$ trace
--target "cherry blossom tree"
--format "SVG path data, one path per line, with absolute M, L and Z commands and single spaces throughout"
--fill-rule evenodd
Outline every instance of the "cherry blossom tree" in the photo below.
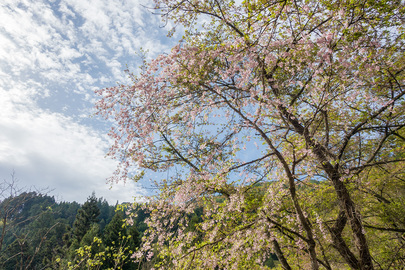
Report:
M 126 180 L 134 168 L 156 172 L 165 172 L 166 177 L 156 182 L 161 191 L 146 204 L 151 211 L 143 246 L 134 257 L 154 259 L 156 268 L 169 269 L 195 268 L 202 269 L 267 269 L 266 260 L 275 253 L 282 269 L 355 269 L 394 268 L 404 261 L 404 223 L 388 221 L 383 210 L 401 202 L 405 188 L 403 164 L 405 112 L 404 2 L 399 0 L 373 1 L 330 0 L 326 1 L 246 0 L 240 3 L 230 0 L 155 0 L 155 10 L 162 14 L 162 18 L 186 29 L 183 39 L 171 51 L 145 63 L 138 75 L 130 74 L 133 83 L 97 91 L 101 98 L 96 106 L 100 115 L 114 119 L 116 124 L 109 133 L 115 141 L 109 153 L 121 162 L 111 181 Z M 202 220 L 190 228 L 189 215 L 198 207 L 203 208 Z M 384 233 L 385 243 L 374 241 L 377 233 Z M 370 215 L 370 209 L 383 213 Z M 374 175 L 384 175 L 379 182 Z M 386 245 L 384 252 L 378 245 Z

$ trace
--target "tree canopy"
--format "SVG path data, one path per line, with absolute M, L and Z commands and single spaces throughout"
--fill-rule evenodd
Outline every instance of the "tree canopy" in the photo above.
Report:
M 133 225 L 126 224 L 125 204 L 112 206 L 103 198 L 96 198 L 94 192 L 82 206 L 76 202 L 57 202 L 54 197 L 34 191 L 25 191 L 19 188 L 13 175 L 12 181 L 0 181 L 0 270 L 27 269 L 33 270 L 40 269 L 145 269 L 142 264 L 133 262 L 131 257 L 135 250 L 139 247 L 141 235 L 145 229 L 142 225 L 146 215 L 140 213 Z M 81 230 L 80 234 L 76 233 Z
M 184 38 L 169 52 L 145 63 L 138 75 L 130 73 L 133 83 L 99 90 L 101 98 L 97 105 L 99 114 L 114 119 L 116 124 L 109 133 L 115 141 L 109 155 L 119 158 L 120 164 L 112 180 L 127 179 L 132 168 L 140 168 L 144 171 L 167 172 L 167 177 L 158 181 L 161 193 L 151 198 L 147 206 L 151 211 L 143 247 L 134 255 L 155 260 L 155 267 L 165 269 L 195 268 L 200 269 L 267 269 L 266 260 L 276 253 L 281 268 L 288 269 L 376 269 L 395 269 L 405 263 L 405 222 L 399 217 L 404 215 L 405 180 L 404 176 L 405 108 L 404 2 L 397 0 L 372 1 L 330 0 L 326 1 L 246 0 L 237 3 L 231 0 L 154 0 L 162 18 L 185 28 Z M 202 219 L 192 223 L 193 229 L 189 229 L 189 214 L 199 207 L 203 209 Z
M 79 243 L 90 228 L 92 224 L 98 222 L 98 217 L 100 214 L 100 210 L 97 204 L 97 199 L 94 193 L 94 191 L 92 195 L 92 196 L 88 197 L 87 201 L 84 203 L 81 209 L 79 209 L 74 222 L 73 232 L 77 239 Z

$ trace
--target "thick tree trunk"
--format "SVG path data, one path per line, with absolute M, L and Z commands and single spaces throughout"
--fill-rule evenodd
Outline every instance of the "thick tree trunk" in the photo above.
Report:
M 370 270 L 374 269 L 373 267 L 371 255 L 368 246 L 366 238 L 360 217 L 355 208 L 354 202 L 351 199 L 347 189 L 344 184 L 340 179 L 336 177 L 332 177 L 332 182 L 335 188 L 340 204 L 341 209 L 344 209 L 346 216 L 348 219 L 351 229 L 352 229 L 356 247 L 359 252 L 360 261 L 359 264 L 359 269 L 364 270 Z
M 332 238 L 333 244 L 336 249 L 340 254 L 346 261 L 352 269 L 360 269 L 360 265 L 358 260 L 356 257 L 349 248 L 344 240 L 342 236 L 342 232 L 347 223 L 347 218 L 346 214 L 344 210 L 341 210 L 336 221 L 334 226 L 332 228 L 328 227 L 330 233 Z
M 359 215 L 355 208 L 355 206 L 345 185 L 341 180 L 341 176 L 337 166 L 332 166 L 328 158 L 331 154 L 326 147 L 320 144 L 320 143 L 313 139 L 308 130 L 300 123 L 298 119 L 288 112 L 286 108 L 282 105 L 279 105 L 278 108 L 281 114 L 294 128 L 297 133 L 303 136 L 307 144 L 311 149 L 314 154 L 328 176 L 334 187 L 341 208 L 345 213 L 350 225 L 353 235 L 356 247 L 359 253 L 360 260 L 359 263 L 360 270 L 370 270 L 374 269 L 370 252 L 368 246 L 361 220 Z
M 279 261 L 283 269 L 287 270 L 291 270 L 291 268 L 288 263 L 282 252 L 280 247 L 277 241 L 275 240 L 272 241 L 273 245 L 273 249 L 278 258 Z

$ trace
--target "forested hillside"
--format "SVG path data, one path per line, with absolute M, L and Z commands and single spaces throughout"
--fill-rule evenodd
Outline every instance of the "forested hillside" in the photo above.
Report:
M 24 192 L 14 196 L 9 196 L 0 201 L 0 269 L 8 270 L 21 269 L 86 269 L 91 263 L 94 267 L 102 265 L 102 269 L 124 267 L 124 269 L 138 269 L 139 265 L 132 262 L 129 257 L 139 246 L 141 236 L 146 227 L 143 221 L 146 216 L 142 211 L 137 211 L 138 217 L 132 225 L 126 224 L 126 205 L 109 205 L 107 201 L 102 198 L 96 198 L 94 192 L 83 205 L 76 202 L 56 202 L 54 197 L 36 192 Z

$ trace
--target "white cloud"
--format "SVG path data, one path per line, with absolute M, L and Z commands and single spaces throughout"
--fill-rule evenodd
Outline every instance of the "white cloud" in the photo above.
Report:
M 73 200 L 84 201 L 94 190 L 98 196 L 102 196 L 113 203 L 117 200 L 124 201 L 132 201 L 132 196 L 141 195 L 143 190 L 133 183 L 128 182 L 125 187 L 121 185 L 113 186 L 112 192 L 108 190 L 109 186 L 105 183 L 105 179 L 111 175 L 115 168 L 116 163 L 112 160 L 104 158 L 107 144 L 100 134 L 91 128 L 75 123 L 72 119 L 58 113 L 52 113 L 28 104 L 14 102 L 9 92 L 0 89 L 0 116 L 1 120 L 0 125 L 0 161 L 2 173 L 10 172 L 15 169 L 22 183 L 28 186 L 47 187 L 54 189 L 56 194 L 60 194 L 64 200 Z
M 123 71 L 128 63 L 130 68 L 139 66 L 139 59 L 134 54 L 142 47 L 153 56 L 169 49 L 170 45 L 165 43 L 166 30 L 161 28 L 160 18 L 153 15 L 142 7 L 148 0 L 123 1 L 119 0 L 63 0 L 59 1 L 39 0 L 1 0 L 0 8 L 0 178 L 5 178 L 14 169 L 23 183 L 28 186 L 46 187 L 55 188 L 55 194 L 60 194 L 62 199 L 84 201 L 95 189 L 97 196 L 103 196 L 111 202 L 126 200 L 145 191 L 134 183 L 113 185 L 111 191 L 104 180 L 110 176 L 115 168 L 115 162 L 104 157 L 107 146 L 106 140 L 95 127 L 97 123 L 84 119 L 82 115 L 90 115 L 95 97 L 93 93 L 94 89 L 115 85 L 117 81 L 124 83 L 127 79 Z
M 125 80 L 122 70 L 126 69 L 126 65 L 138 60 L 134 55 L 141 47 L 149 51 L 152 56 L 168 50 L 169 46 L 164 44 L 166 30 L 160 27 L 160 18 L 151 14 L 149 10 L 142 7 L 139 0 L 128 1 L 110 0 L 63 0 L 58 4 L 46 1 L 30 0 L 21 1 L 5 0 L 0 9 L 0 36 L 2 40 L 0 47 L 0 54 L 3 63 L 14 76 L 20 76 L 25 73 L 35 71 L 36 75 L 50 81 L 61 83 L 68 83 L 81 77 L 84 71 L 98 66 L 99 71 L 110 75 L 110 82 Z M 118 61 L 120 65 L 110 65 L 111 61 Z M 88 61 L 82 61 L 78 63 L 80 57 L 85 57 Z M 121 71 L 121 77 L 116 71 Z M 144 5 L 148 1 L 142 1 Z

